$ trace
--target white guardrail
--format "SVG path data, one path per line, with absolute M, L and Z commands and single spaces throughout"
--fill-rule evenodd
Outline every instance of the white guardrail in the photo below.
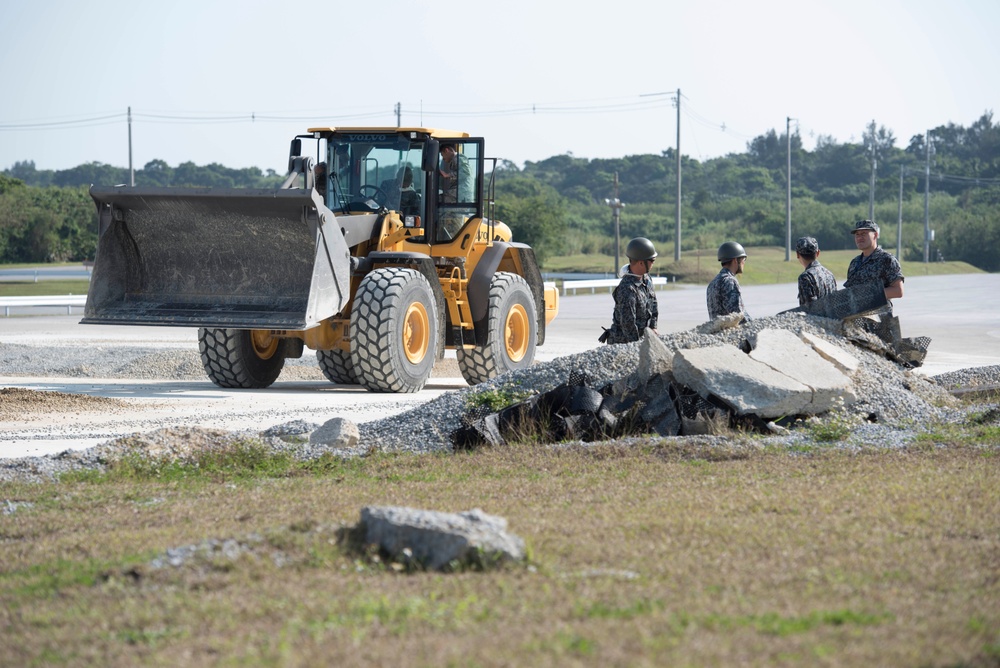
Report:
M 611 279 L 577 280 L 568 280 L 563 282 L 563 295 L 567 295 L 571 289 L 573 294 L 576 294 L 578 290 L 584 290 L 589 289 L 592 294 L 595 293 L 597 288 L 615 288 L 620 282 L 621 278 L 615 278 Z M 654 286 L 661 286 L 668 283 L 667 277 L 660 276 L 651 278 Z
M 10 316 L 10 309 L 13 307 L 21 308 L 32 307 L 67 307 L 67 314 L 72 314 L 72 307 L 84 307 L 87 299 L 87 295 L 56 295 L 54 296 L 28 296 L 0 297 L 0 307 L 4 308 L 5 316 Z
M 87 295 L 56 295 L 54 296 L 30 296 L 0 297 L 0 307 L 3 307 L 5 316 L 10 317 L 10 308 L 51 307 L 67 307 L 67 314 L 72 314 L 73 307 L 84 308 L 86 301 Z M 611 279 L 579 280 L 564 281 L 562 295 L 575 294 L 581 290 L 589 290 L 594 294 L 598 288 L 614 288 L 619 284 L 620 279 L 615 278 Z M 654 286 L 661 286 L 668 283 L 667 277 L 653 277 L 652 281 Z M 546 287 L 556 285 L 552 282 L 546 282 Z

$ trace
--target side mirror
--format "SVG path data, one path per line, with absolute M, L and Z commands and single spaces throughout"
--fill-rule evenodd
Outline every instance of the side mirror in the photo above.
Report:
M 426 172 L 431 172 L 436 171 L 439 163 L 440 142 L 436 139 L 428 139 L 423 146 L 421 169 Z
M 301 139 L 295 137 L 290 144 L 288 168 L 288 173 L 294 171 L 294 159 L 301 155 Z

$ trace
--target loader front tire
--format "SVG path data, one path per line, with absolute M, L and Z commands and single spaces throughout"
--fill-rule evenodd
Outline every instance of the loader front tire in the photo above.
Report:
M 487 319 L 487 340 L 485 345 L 471 349 L 456 349 L 458 364 L 463 376 L 470 385 L 479 384 L 507 372 L 528 367 L 533 363 L 537 338 L 537 319 L 534 299 L 527 283 L 521 275 L 505 272 L 497 272 L 492 278 L 489 299 Z
M 438 345 L 438 320 L 434 294 L 426 278 L 416 270 L 398 267 L 383 267 L 370 272 L 362 281 L 357 290 L 351 312 L 351 357 L 358 382 L 372 392 L 412 393 L 421 390 L 432 372 Z
M 350 352 L 337 349 L 331 350 L 317 350 L 317 358 L 321 369 L 326 378 L 335 384 L 343 384 L 358 385 L 358 380 Z
M 267 331 L 232 329 L 217 329 L 199 328 L 199 349 L 204 369 L 210 380 L 218 386 L 226 388 L 256 389 L 268 387 L 277 379 L 284 365 L 286 341 L 271 336 Z

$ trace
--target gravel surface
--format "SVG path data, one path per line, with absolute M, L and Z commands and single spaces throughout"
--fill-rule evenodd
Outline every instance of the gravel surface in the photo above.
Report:
M 961 407 L 948 390 L 957 386 L 1000 385 L 1000 366 L 966 369 L 927 379 L 887 359 L 883 354 L 847 340 L 842 322 L 791 314 L 756 319 L 737 327 L 712 332 L 711 322 L 696 329 L 660 336 L 670 350 L 724 344 L 737 345 L 765 327 L 817 334 L 855 356 L 861 363 L 855 378 L 858 402 L 843 419 L 856 423 L 851 436 L 837 447 L 904 447 L 931 421 L 963 419 Z M 372 450 L 416 452 L 451 451 L 450 434 L 459 427 L 468 393 L 508 386 L 544 392 L 566 382 L 572 374 L 584 374 L 595 388 L 634 372 L 638 365 L 638 343 L 603 347 L 532 366 L 472 388 L 455 390 L 400 414 L 359 425 L 361 444 L 352 451 L 336 451 L 343 455 L 363 454 Z M 40 457 L 0 459 L 0 480 L 38 480 L 81 468 L 100 468 L 119 451 L 141 449 L 149 454 L 183 458 L 200 449 L 222 447 L 248 435 L 261 439 L 270 447 L 303 459 L 316 457 L 331 449 L 308 444 L 307 434 L 320 425 L 299 419 L 259 433 L 172 426 L 103 443 L 95 447 Z M 205 378 L 197 352 L 130 347 L 52 346 L 43 348 L 28 345 L 0 344 L 0 367 L 7 376 L 54 376 L 180 380 Z M 128 403 L 115 399 L 25 390 L 0 390 L 0 421 L 31 419 L 31 415 L 88 411 L 128 411 Z M 300 360 L 289 360 L 281 379 L 324 379 L 313 357 L 307 354 Z M 801 429 L 767 439 L 768 444 L 799 444 L 810 441 L 809 431 Z M 435 376 L 460 376 L 455 361 L 446 359 L 435 368 Z M 724 435 L 708 439 L 725 440 Z

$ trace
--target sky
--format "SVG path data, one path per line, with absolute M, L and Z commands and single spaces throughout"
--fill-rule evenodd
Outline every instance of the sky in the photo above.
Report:
M 153 160 L 285 171 L 290 138 L 315 126 L 396 126 L 398 103 L 401 125 L 460 130 L 486 139 L 487 155 L 519 164 L 565 154 L 588 159 L 659 153 L 677 146 L 678 113 L 674 102 L 680 90 L 680 153 L 701 160 L 745 151 L 748 141 L 773 129 L 782 136 L 788 123 L 811 151 L 821 136 L 840 143 L 858 142 L 871 121 L 892 131 L 900 148 L 928 129 L 951 123 L 966 126 L 1000 107 L 1000 6 L 996 0 L 754 0 L 574 0 L 381 0 L 286 3 L 258 0 L 174 0 L 162 3 L 115 0 L 20 2 L 4 0 L 0 23 L 0 171 L 29 160 L 39 169 L 66 169 L 93 161 L 128 168 L 131 131 L 131 162 L 136 170 Z

